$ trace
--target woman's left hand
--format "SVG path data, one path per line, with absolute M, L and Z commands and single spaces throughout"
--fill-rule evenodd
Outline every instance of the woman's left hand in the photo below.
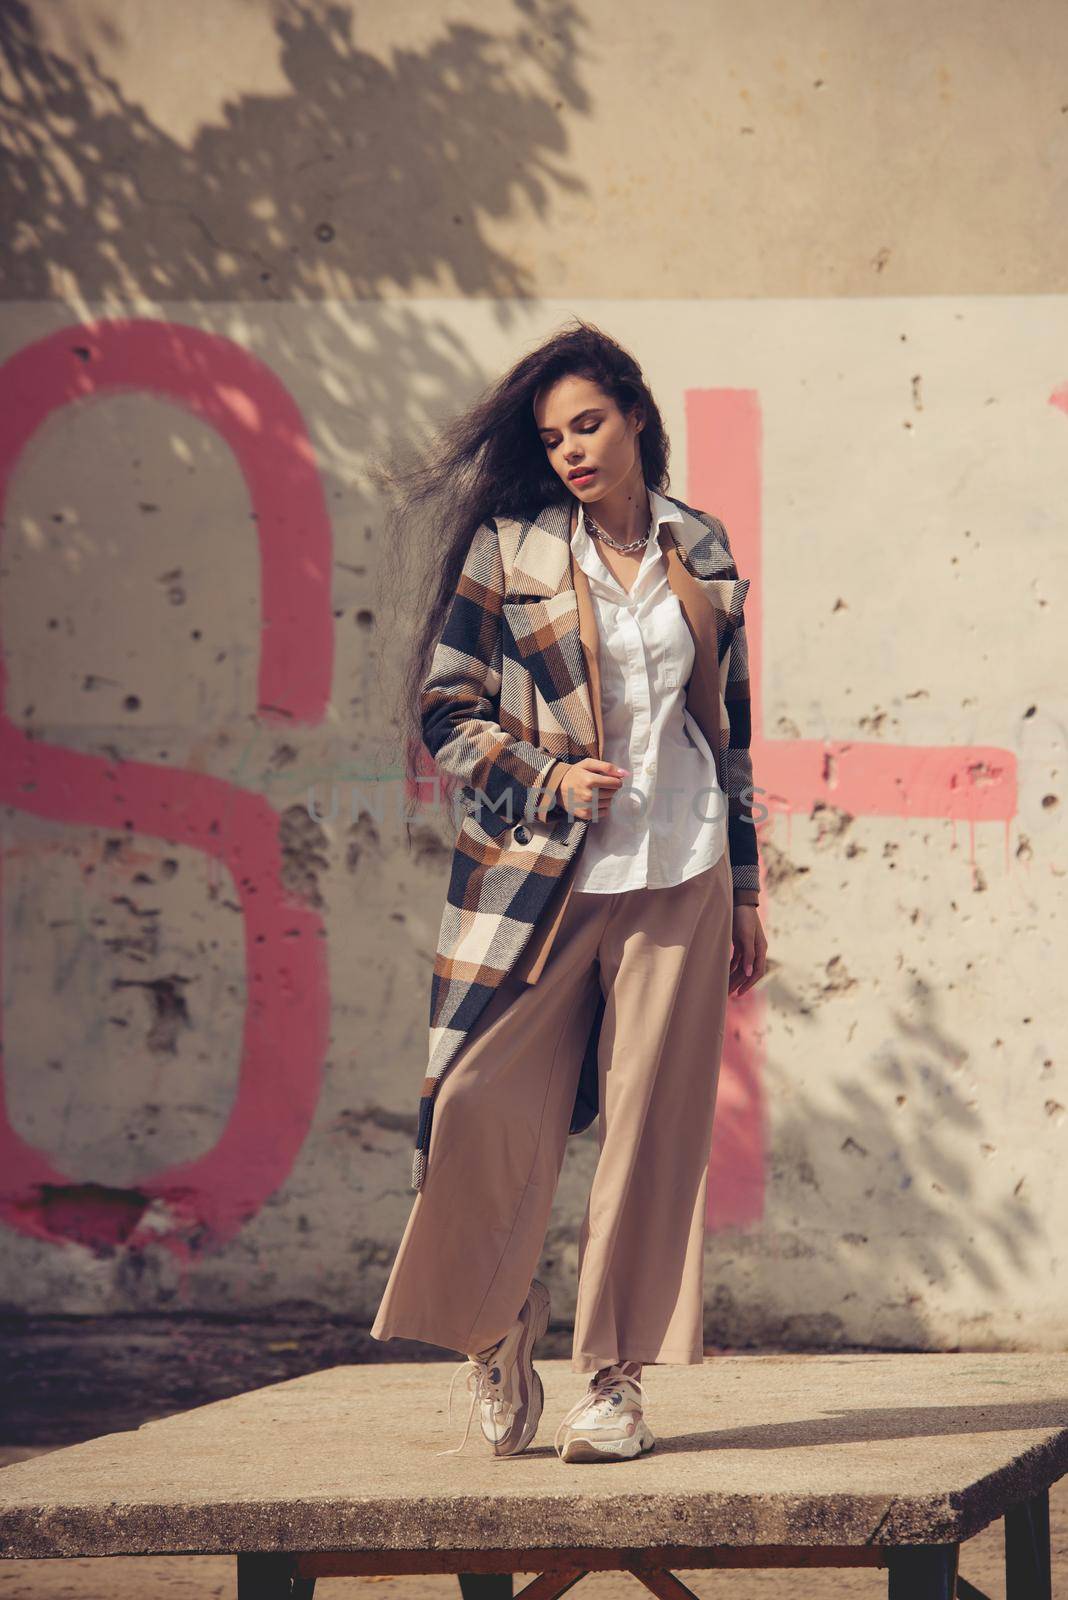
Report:
M 733 952 L 730 967 L 728 993 L 744 994 L 765 975 L 766 965 L 767 941 L 755 906 L 739 904 L 733 907 Z

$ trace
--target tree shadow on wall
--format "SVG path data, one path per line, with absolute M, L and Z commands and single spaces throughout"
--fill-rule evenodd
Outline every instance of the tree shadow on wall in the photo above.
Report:
M 1023 1150 L 991 1133 L 989 1080 L 1013 1076 L 1016 1115 L 1038 1131 L 1064 1109 L 1050 1096 L 1054 1068 L 1034 1041 L 979 1055 L 960 1036 L 964 1018 L 952 998 L 952 967 L 940 983 L 923 976 L 923 964 L 937 940 L 925 941 L 902 916 L 901 974 L 890 993 L 869 974 L 853 977 L 837 921 L 829 917 L 787 966 L 774 960 L 763 986 L 765 1004 L 775 1017 L 775 1054 L 759 1074 L 733 1073 L 730 1096 L 719 1101 L 739 1135 L 769 1127 L 763 1176 L 768 1212 L 752 1223 L 711 1232 L 706 1249 L 706 1334 L 719 1348 L 794 1351 L 938 1349 L 958 1301 L 956 1345 L 962 1349 L 997 1348 L 1012 1296 L 1021 1281 L 1042 1277 L 1051 1241 Z M 574 1305 L 577 1253 L 573 1216 L 581 1213 L 597 1163 L 596 1127 L 571 1140 L 538 1274 L 553 1288 L 555 1316 L 563 1322 Z M 770 929 L 814 921 L 788 880 L 775 898 Z M 858 1051 L 849 1044 L 862 1014 L 882 1014 L 883 1040 Z M 725 1145 L 714 1145 L 709 1184 L 731 1181 L 716 1160 L 730 1159 Z M 820 868 L 833 881 L 844 863 L 836 843 Z M 1032 1344 L 1026 1318 L 1019 1315 L 1015 1349 Z M 561 1329 L 550 1353 L 566 1356 L 570 1341 Z M 755 999 L 728 1002 L 728 1030 L 737 1025 L 737 1007 Z
M 397 49 L 389 64 L 354 43 L 351 7 L 296 5 L 277 23 L 277 69 L 289 85 L 284 93 L 242 95 L 216 111 L 222 125 L 201 127 L 185 146 L 165 131 L 99 67 L 91 39 L 78 40 L 78 60 L 66 59 L 46 43 L 30 8 L 16 0 L 0 13 L 0 46 L 17 93 L 6 95 L 8 298 L 96 301 L 142 295 L 172 301 L 361 299 L 422 289 L 516 300 L 534 292 L 529 273 L 489 241 L 487 224 L 511 216 L 521 202 L 542 217 L 558 194 L 585 190 L 566 168 L 567 140 L 561 113 L 589 110 L 589 98 L 576 72 L 583 23 L 570 3 L 516 4 L 517 26 L 510 33 L 442 20 L 439 36 L 421 49 Z M 181 72 L 182 26 L 164 22 L 159 35 L 160 74 L 170 48 Z M 122 44 L 111 21 L 109 47 Z M 361 369 L 374 352 L 360 350 Z M 472 376 L 461 360 L 457 377 Z

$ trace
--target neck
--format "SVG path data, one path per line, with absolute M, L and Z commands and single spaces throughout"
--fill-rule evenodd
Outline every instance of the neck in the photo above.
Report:
M 639 474 L 615 487 L 598 500 L 586 503 L 597 523 L 609 537 L 620 543 L 631 542 L 641 537 L 649 528 L 649 495 L 643 480 Z

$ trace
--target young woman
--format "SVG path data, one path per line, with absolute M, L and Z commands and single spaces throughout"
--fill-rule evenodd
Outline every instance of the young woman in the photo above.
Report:
M 521 359 L 475 408 L 445 430 L 437 458 L 410 477 L 402 514 L 437 501 L 440 550 L 405 692 L 419 731 L 408 738 L 410 770 L 421 741 L 463 806 L 432 980 L 429 1070 L 423 1087 L 412 1179 L 417 1193 L 371 1333 L 428 1341 L 461 1352 L 472 1399 L 462 1450 L 478 1405 L 482 1434 L 495 1455 L 517 1454 L 534 1439 L 544 1401 L 531 1350 L 549 1322 L 549 1293 L 535 1277 L 567 1141 L 599 1112 L 599 1156 L 580 1235 L 572 1370 L 593 1376 L 555 1434 L 563 1461 L 632 1460 L 655 1443 L 643 1410 L 643 1366 L 703 1361 L 703 1254 L 707 1172 L 728 994 L 748 991 L 765 973 L 751 767 L 748 667 L 742 608 L 749 580 L 739 578 L 722 522 L 666 494 L 668 445 L 659 412 L 635 360 L 603 331 L 579 320 Z

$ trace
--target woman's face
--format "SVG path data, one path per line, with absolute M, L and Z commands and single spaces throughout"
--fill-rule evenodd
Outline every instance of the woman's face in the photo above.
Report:
M 585 502 L 595 502 L 619 486 L 636 487 L 642 482 L 641 461 L 637 435 L 642 425 L 635 412 L 625 418 L 614 399 L 587 378 L 569 374 L 539 395 L 534 402 L 535 422 L 551 465 L 572 493 Z M 577 470 L 585 475 L 572 477 Z

